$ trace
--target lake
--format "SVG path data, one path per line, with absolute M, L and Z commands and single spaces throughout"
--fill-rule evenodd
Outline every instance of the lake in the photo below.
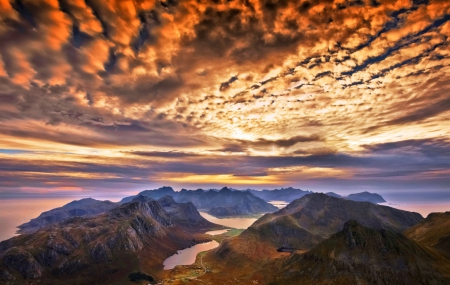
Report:
M 284 208 L 285 207 L 289 204 L 289 202 L 283 201 L 273 200 L 275 201 L 271 201 L 267 202 L 279 208 L 280 209 Z
M 204 243 L 198 244 L 188 248 L 179 251 L 175 254 L 166 259 L 163 264 L 164 266 L 164 270 L 174 269 L 173 268 L 178 265 L 189 265 L 194 263 L 196 258 L 197 254 L 203 251 L 207 251 L 215 248 L 219 246 L 219 244 L 216 240 Z
M 208 214 L 208 213 L 204 212 L 200 212 L 201 216 L 213 223 L 221 225 L 228 227 L 240 229 L 246 229 L 254 223 L 257 219 L 255 218 L 242 218 L 238 217 L 228 218 L 218 218 Z

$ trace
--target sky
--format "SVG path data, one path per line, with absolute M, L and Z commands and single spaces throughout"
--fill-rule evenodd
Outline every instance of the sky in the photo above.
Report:
M 176 189 L 217 188 L 225 185 L 235 188 L 270 189 L 289 186 L 316 191 L 350 192 L 371 191 L 408 197 L 412 192 L 422 199 L 450 197 L 450 160 L 450 3 L 446 0 L 317 0 L 311 1 L 264 0 L 0 0 L 0 195 L 120 195 L 170 184 Z

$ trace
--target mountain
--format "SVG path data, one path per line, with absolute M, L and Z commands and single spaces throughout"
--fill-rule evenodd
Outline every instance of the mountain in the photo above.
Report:
M 163 197 L 159 202 L 143 196 L 138 196 L 132 201 L 116 207 L 108 212 L 92 217 L 73 217 L 31 234 L 23 234 L 0 243 L 0 278 L 15 284 L 25 284 L 25 280 L 34 279 L 31 283 L 54 284 L 106 284 L 114 282 L 121 284 L 127 282 L 128 278 L 141 278 L 148 281 L 156 279 L 163 266 L 163 261 L 178 250 L 206 241 L 204 231 L 219 227 L 202 218 L 192 203 L 176 203 L 169 197 Z
M 266 201 L 285 201 L 290 202 L 294 200 L 302 197 L 313 192 L 299 189 L 291 188 L 293 187 L 287 187 L 289 188 L 284 188 L 272 190 L 264 190 L 260 191 L 256 190 L 247 190 L 250 192 L 257 197 L 258 197 Z
M 26 233 L 30 233 L 34 232 L 38 230 L 72 217 L 84 217 L 93 216 L 98 214 L 103 213 L 117 207 L 117 204 L 110 201 L 101 201 L 90 198 L 84 198 L 86 199 L 76 200 L 71 202 L 61 207 L 53 209 L 49 211 L 44 212 L 37 217 L 33 219 L 28 222 L 18 226 L 19 230 L 17 232 L 21 234 Z
M 367 202 L 376 203 L 374 204 L 386 202 L 383 197 L 378 194 L 374 193 L 370 193 L 366 191 L 364 192 L 358 193 L 347 195 L 349 196 L 344 197 L 345 199 L 355 201 Z
M 207 211 L 211 214 L 220 216 L 241 215 L 258 214 L 276 211 L 278 208 L 255 196 L 247 191 L 233 191 L 226 187 L 223 188 L 219 191 L 212 190 L 206 191 L 201 189 L 195 190 L 189 190 L 183 189 L 179 192 L 174 191 L 171 187 L 165 187 L 154 190 L 147 190 L 137 194 L 155 199 L 168 195 L 173 197 L 174 201 L 182 203 L 192 202 L 199 210 Z M 135 196 L 124 198 L 120 203 L 132 200 Z
M 337 198 L 342 198 L 342 196 L 333 192 L 328 192 L 324 194 L 330 196 Z
M 131 201 L 136 197 L 140 195 L 152 198 L 153 199 L 158 199 L 165 196 L 170 196 L 175 197 L 176 193 L 177 194 L 172 187 L 167 186 L 163 186 L 163 187 L 153 190 L 145 190 L 134 196 L 131 196 L 123 198 L 119 203 L 120 204 L 126 203 Z
M 308 250 L 333 234 L 342 230 L 346 221 L 354 219 L 366 227 L 389 230 L 393 232 L 400 233 L 422 221 L 423 217 L 417 213 L 400 210 L 367 202 L 360 202 L 331 197 L 321 193 L 314 193 L 305 196 L 292 202 L 282 209 L 274 213 L 264 215 L 254 223 L 239 236 L 231 240 L 225 240 L 216 251 L 217 257 L 224 262 L 238 260 L 256 262 L 260 259 L 265 259 L 279 249 L 292 251 L 299 250 Z
M 450 279 L 443 276 L 450 271 L 441 266 L 443 260 L 415 242 L 398 233 L 387 230 L 366 228 L 356 221 L 352 220 L 344 223 L 343 230 L 333 235 L 304 254 L 294 254 L 286 258 L 267 264 L 262 271 L 266 278 L 274 284 L 378 284 L 396 284 L 400 285 L 419 284 L 450 284 Z
M 425 246 L 434 248 L 449 258 L 450 258 L 450 212 L 446 212 L 444 213 L 432 213 L 427 216 L 427 218 L 413 227 L 405 231 L 404 234 L 408 237 L 414 240 L 420 244 Z
M 367 202 L 357 202 L 333 197 L 320 193 L 313 193 L 305 196 L 290 203 L 283 209 L 271 214 L 267 214 L 255 222 L 243 235 L 244 237 L 246 232 L 257 235 L 271 242 L 278 247 L 291 247 L 301 249 L 306 249 L 320 241 L 341 230 L 345 222 L 351 219 L 356 220 L 365 226 L 377 229 L 385 229 L 397 232 L 401 232 L 421 221 L 423 218 L 420 214 L 396 209 Z

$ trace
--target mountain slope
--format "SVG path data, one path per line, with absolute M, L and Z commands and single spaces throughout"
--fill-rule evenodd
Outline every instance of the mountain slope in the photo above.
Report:
M 449 271 L 440 272 L 435 268 L 441 268 L 442 259 L 401 234 L 385 230 L 377 230 L 365 227 L 353 220 L 344 224 L 343 230 L 322 242 L 304 254 L 295 254 L 281 261 L 277 261 L 265 266 L 264 271 L 274 273 L 266 276 L 275 284 L 396 284 L 400 285 L 419 284 L 449 284 L 450 279 L 444 277 Z
M 432 213 L 428 215 L 426 219 L 421 222 L 413 227 L 405 231 L 404 234 L 408 237 L 414 240 L 420 244 L 428 247 L 432 247 L 436 249 L 449 258 L 450 258 L 450 212 L 446 212 L 444 213 Z
M 244 263 L 252 262 L 256 264 L 269 258 L 279 249 L 295 251 L 303 251 L 308 250 L 338 231 L 342 230 L 345 222 L 353 219 L 365 226 L 376 229 L 384 229 L 399 233 L 423 220 L 420 214 L 396 209 L 367 202 L 358 202 L 332 197 L 319 193 L 313 193 L 305 196 L 292 202 L 283 209 L 271 214 L 267 214 L 259 219 L 239 236 L 230 240 L 224 241 L 215 252 L 216 259 L 227 264 L 239 260 Z
M 37 217 L 31 220 L 27 223 L 18 226 L 19 230 L 17 232 L 21 234 L 26 233 L 31 233 L 43 228 L 47 227 L 51 225 L 62 221 L 69 218 L 74 217 L 93 216 L 110 210 L 117 206 L 117 204 L 110 201 L 101 201 L 90 198 L 73 201 L 61 207 L 53 209 L 49 211 L 44 212 Z
M 419 222 L 423 219 L 420 214 L 396 209 L 367 202 L 357 202 L 333 197 L 318 193 L 306 195 L 302 198 L 296 200 L 277 212 L 265 215 L 254 223 L 250 228 L 241 235 L 244 237 L 248 234 L 256 235 L 267 240 L 272 242 L 276 247 L 291 247 L 299 249 L 307 249 L 318 242 L 341 230 L 345 222 L 351 219 L 356 220 L 365 226 L 377 229 L 385 229 L 397 232 L 401 232 Z
M 206 241 L 202 232 L 217 226 L 207 221 L 199 215 L 192 204 L 178 204 L 163 198 L 160 202 L 143 197 L 138 197 L 133 201 L 119 206 L 107 212 L 97 216 L 88 218 L 78 217 L 68 219 L 60 223 L 34 233 L 18 236 L 0 243 L 0 277 L 14 283 L 21 284 L 27 279 L 35 279 L 46 284 L 98 284 L 121 280 L 125 283 L 128 275 L 133 272 L 143 272 L 153 279 L 162 268 L 163 260 L 178 250 L 191 246 L 199 242 Z

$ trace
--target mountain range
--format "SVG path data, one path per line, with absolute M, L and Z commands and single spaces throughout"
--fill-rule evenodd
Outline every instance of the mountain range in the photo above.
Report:
M 264 250 L 260 250 L 256 255 L 252 252 L 248 255 L 249 259 L 263 255 L 270 251 L 274 251 L 278 249 L 293 250 L 308 250 L 333 234 L 343 229 L 345 222 L 352 220 L 356 220 L 364 226 L 375 229 L 383 229 L 399 233 L 419 223 L 423 218 L 420 214 L 396 209 L 367 202 L 357 202 L 333 197 L 320 193 L 314 193 L 305 196 L 292 202 L 284 208 L 274 213 L 264 215 L 233 241 L 222 243 L 217 251 L 226 253 L 231 252 L 245 253 L 241 248 L 253 249 L 255 245 L 264 244 Z
M 247 190 L 254 195 L 267 201 L 280 201 L 291 202 L 304 196 L 315 192 L 287 187 L 289 188 L 284 188 L 272 190 L 264 190 L 260 191 L 256 190 Z M 386 202 L 380 194 L 365 192 L 351 194 L 347 196 L 342 196 L 333 192 L 328 192 L 324 194 L 338 198 L 343 198 L 348 200 L 357 201 L 362 201 L 371 202 L 376 204 Z
M 131 274 L 143 274 L 145 280 L 154 280 L 156 273 L 162 269 L 163 262 L 166 258 L 179 250 L 207 240 L 203 234 L 205 230 L 221 228 L 220 226 L 210 223 L 201 216 L 192 203 L 177 203 L 169 196 L 163 197 L 157 201 L 143 196 L 138 196 L 130 202 L 119 205 L 104 213 L 94 217 L 73 217 L 31 234 L 23 234 L 0 243 L 0 278 L 12 284 L 23 284 L 27 280 L 48 284 L 91 284 L 116 282 L 120 280 L 125 283 Z
M 271 205 L 250 191 L 235 191 L 225 187 L 220 190 L 184 190 L 177 192 L 168 186 L 155 190 L 144 191 L 135 196 L 124 198 L 120 203 L 83 199 L 46 212 L 20 227 L 21 235 L 0 243 L 0 282 L 6 284 L 154 284 L 158 282 L 181 284 L 271 284 L 401 284 L 450 284 L 450 212 L 429 214 L 425 220 L 420 214 L 375 204 L 385 200 L 377 194 L 364 192 L 342 197 L 334 193 L 314 193 L 292 188 L 279 189 L 276 196 L 305 192 L 302 197 L 294 200 L 282 209 L 265 214 L 239 235 L 231 235 L 219 238 L 220 246 L 202 255 L 197 264 L 180 279 L 175 275 L 189 268 L 182 267 L 169 271 L 163 269 L 163 261 L 178 250 L 213 239 L 204 231 L 224 228 L 205 220 L 197 209 L 203 209 L 216 216 L 236 215 L 263 212 L 263 205 Z M 262 190 L 266 199 L 274 198 Z
M 203 278 L 203 282 L 212 281 L 219 284 L 233 276 L 236 284 L 388 284 L 450 284 L 450 260 L 440 251 L 445 245 L 450 217 L 445 214 L 434 214 L 425 219 L 418 213 L 404 211 L 367 202 L 351 201 L 317 193 L 307 195 L 291 203 L 285 208 L 271 214 L 266 214 L 236 238 L 224 240 L 218 248 L 209 252 L 202 258 L 206 265 L 218 267 L 217 273 Z M 426 232 L 429 228 L 434 228 L 433 240 L 430 244 L 432 249 L 419 239 L 429 236 Z M 411 233 L 423 233 L 415 238 L 410 238 Z
M 270 204 L 262 199 L 255 196 L 250 191 L 234 191 L 224 186 L 220 191 L 212 190 L 208 190 L 206 191 L 201 189 L 195 190 L 189 190 L 183 189 L 179 192 L 175 191 L 170 187 L 166 186 L 155 190 L 147 190 L 143 191 L 138 194 L 155 199 L 168 195 L 172 196 L 176 202 L 191 202 L 201 211 L 206 211 L 212 215 L 221 217 L 222 216 L 233 216 L 258 214 L 276 211 L 278 208 Z M 134 196 L 123 198 L 119 203 L 123 203 L 131 200 Z

